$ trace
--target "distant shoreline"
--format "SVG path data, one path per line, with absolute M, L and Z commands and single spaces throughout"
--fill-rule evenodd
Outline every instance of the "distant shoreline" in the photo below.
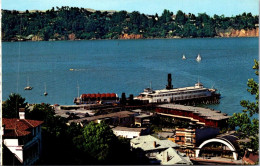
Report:
M 259 16 L 254 16 L 250 13 L 243 13 L 240 15 L 229 17 L 215 15 L 212 17 L 205 13 L 201 13 L 196 16 L 191 13 L 185 13 L 180 10 L 174 13 L 166 9 L 163 12 L 160 17 L 157 13 L 154 15 L 146 15 L 136 11 L 130 13 L 125 11 L 114 12 L 116 11 L 108 12 L 92 11 L 82 8 L 64 6 L 60 8 L 58 6 L 57 9 L 53 8 L 44 12 L 37 11 L 33 12 L 25 11 L 25 12 L 2 10 L 2 41 L 46 41 L 89 40 L 116 39 L 163 39 L 186 38 L 204 38 L 227 37 L 255 37 L 259 36 Z
M 234 37 L 223 37 L 218 36 L 214 37 L 195 37 L 197 38 L 193 37 L 179 37 L 163 38 L 147 38 L 131 39 L 83 39 L 67 40 L 47 40 L 49 41 L 39 40 L 34 41 L 32 40 L 23 40 L 7 41 L 1 41 L 4 42 L 42 42 L 40 41 L 48 42 L 65 41 L 86 41 L 103 40 L 157 40 L 164 39 L 168 40 L 173 39 L 207 39 L 224 38 L 259 38 L 259 36 L 250 36 L 236 37 L 238 36 Z

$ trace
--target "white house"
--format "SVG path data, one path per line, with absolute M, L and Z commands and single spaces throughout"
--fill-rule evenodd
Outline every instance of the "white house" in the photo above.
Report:
M 5 118 L 2 119 L 3 129 L 4 127 L 3 134 L 3 142 L 4 146 L 9 153 L 4 153 L 4 158 L 6 157 L 8 158 L 7 154 L 12 154 L 14 159 L 12 160 L 17 160 L 21 163 L 15 163 L 18 164 L 29 165 L 33 164 L 39 159 L 41 152 L 42 144 L 41 129 L 41 125 L 44 121 L 31 120 L 27 120 L 24 115 L 24 111 L 20 112 L 19 111 L 20 119 L 14 118 L 11 119 Z M 12 163 L 5 163 L 8 164 L 14 164 Z

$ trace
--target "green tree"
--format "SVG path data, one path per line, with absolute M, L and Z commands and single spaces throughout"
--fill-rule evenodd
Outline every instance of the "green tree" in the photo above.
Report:
M 111 153 L 113 149 L 112 149 L 116 142 L 116 137 L 113 133 L 109 126 L 104 123 L 96 124 L 93 122 L 91 122 L 85 127 L 83 132 L 84 140 L 83 146 L 85 151 L 90 153 L 90 155 L 100 161 L 108 160 L 108 158 Z
M 182 25 L 184 25 L 186 21 L 185 13 L 184 13 L 180 10 L 178 11 L 177 12 L 175 20 L 176 22 Z
M 26 112 L 28 108 L 27 106 L 27 102 L 25 102 L 25 98 L 22 98 L 20 94 L 13 93 L 9 95 L 9 99 L 7 99 L 7 100 L 3 102 L 2 107 L 2 116 L 5 118 L 19 118 L 19 108 L 25 108 L 25 110 Z
M 259 146 L 259 121 L 258 117 L 259 111 L 259 101 L 258 103 L 259 97 L 259 84 L 252 78 L 248 80 L 247 84 L 249 88 L 246 90 L 249 92 L 253 95 L 255 96 L 256 101 L 252 102 L 248 100 L 243 100 L 239 103 L 245 108 L 242 113 L 234 113 L 232 117 L 230 118 L 229 122 L 231 127 L 236 127 L 238 132 L 241 134 L 240 137 L 241 139 L 246 138 L 250 138 L 251 142 L 241 143 L 242 147 L 243 146 L 244 150 L 249 148 L 253 150 L 255 152 L 258 150 Z M 255 65 L 254 63 L 253 69 L 256 70 L 254 74 L 259 75 L 259 62 L 255 60 L 254 61 Z
M 161 17 L 160 16 L 160 21 L 163 23 L 167 23 L 171 21 L 172 20 L 171 16 L 174 14 L 168 10 L 164 9 L 164 10 Z
M 45 121 L 45 123 L 49 119 L 53 117 L 54 117 L 55 113 L 54 109 L 49 105 L 51 104 L 47 104 L 43 103 L 42 104 L 38 104 L 34 105 L 32 110 L 27 113 L 26 116 L 27 119 L 40 120 Z

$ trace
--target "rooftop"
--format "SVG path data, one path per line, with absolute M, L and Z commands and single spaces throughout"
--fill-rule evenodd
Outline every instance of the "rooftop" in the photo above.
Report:
M 142 130 L 146 130 L 146 128 L 134 128 L 124 127 L 119 126 L 112 128 L 112 130 L 123 131 L 128 131 L 137 132 L 141 132 Z
M 175 147 L 179 147 L 179 145 L 169 140 L 160 140 L 150 135 L 146 135 L 148 136 L 140 136 L 136 138 L 131 139 L 131 143 L 133 148 L 140 148 L 144 150 L 145 151 L 153 150 L 158 149 L 166 149 L 170 147 L 175 148 Z
M 188 165 L 192 165 L 192 163 L 189 158 L 190 157 L 188 157 L 183 153 L 181 153 L 172 148 L 168 148 L 168 149 L 164 151 L 157 155 L 156 156 L 157 159 L 160 160 L 161 160 L 161 165 L 174 165 L 178 164 L 177 165 L 181 164 Z M 166 159 L 167 157 L 167 161 Z
M 129 111 L 121 111 L 119 112 L 112 113 L 101 115 L 95 116 L 83 118 L 80 119 L 70 120 L 69 123 L 73 122 L 78 123 L 82 121 L 94 121 L 99 119 L 108 118 L 116 117 L 121 118 L 132 116 L 135 114 L 137 114 Z
M 31 133 L 30 131 L 27 131 L 28 129 L 37 127 L 43 123 L 43 121 L 31 120 L 23 119 L 11 118 L 13 119 L 4 118 L 2 119 L 2 123 L 5 127 L 4 128 L 5 131 L 3 136 L 23 136 L 27 135 Z
M 226 115 L 228 114 L 222 113 L 220 112 L 222 111 L 212 110 L 213 109 L 199 107 L 187 106 L 175 104 L 161 104 L 163 105 L 159 105 L 158 107 L 172 109 L 179 110 L 188 111 L 196 113 L 200 116 L 203 116 L 207 118 L 205 119 L 217 120 L 221 120 L 230 118 L 231 117 Z
M 152 115 L 142 114 L 135 117 L 138 118 L 145 118 L 152 117 Z

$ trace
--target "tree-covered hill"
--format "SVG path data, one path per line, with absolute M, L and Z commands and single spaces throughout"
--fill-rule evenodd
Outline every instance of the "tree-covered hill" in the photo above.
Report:
M 5 41 L 28 40 L 69 40 L 80 39 L 84 40 L 93 39 L 116 39 L 120 38 L 124 35 L 135 35 L 137 34 L 143 38 L 162 38 L 185 37 L 218 37 L 220 32 L 226 32 L 232 30 L 250 30 L 258 28 L 259 21 L 259 16 L 254 16 L 250 13 L 244 13 L 240 15 L 229 17 L 215 15 L 211 17 L 205 13 L 200 13 L 196 16 L 190 13 L 185 13 L 179 10 L 176 14 L 168 10 L 164 10 L 160 17 L 157 13 L 154 15 L 148 15 L 142 14 L 137 11 L 130 13 L 125 11 L 113 12 L 90 11 L 84 8 L 70 7 L 65 6 L 60 8 L 58 7 L 45 11 L 28 11 L 22 12 L 16 11 L 2 10 L 2 40 Z

